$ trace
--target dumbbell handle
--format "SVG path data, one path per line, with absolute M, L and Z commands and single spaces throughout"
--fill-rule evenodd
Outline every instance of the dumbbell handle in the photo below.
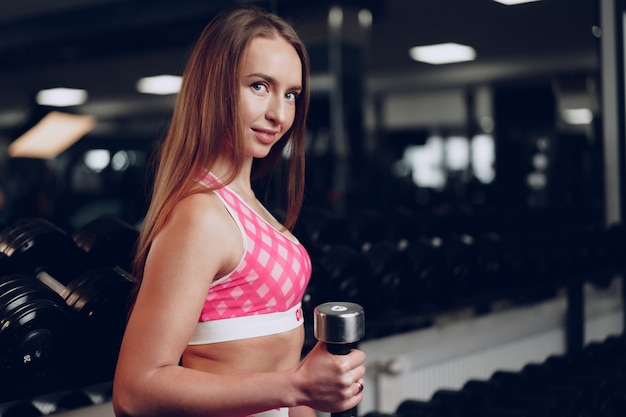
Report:
M 364 313 L 363 308 L 359 305 L 354 303 L 340 302 L 331 302 L 317 306 L 314 311 L 314 334 L 317 339 L 326 343 L 327 348 L 330 353 L 337 355 L 346 355 L 355 347 L 364 334 Z M 352 409 L 333 413 L 332 412 L 331 417 L 357 417 L 356 407 Z
M 66 293 L 66 287 L 48 273 L 44 271 L 40 271 L 36 276 L 36 278 L 58 294 L 65 299 Z
M 351 343 L 336 344 L 327 342 L 327 350 L 331 353 L 335 355 L 347 355 L 351 350 L 357 346 L 357 342 Z M 344 411 L 331 413 L 332 417 L 357 417 L 357 408 L 355 407 Z
M 353 343 L 337 344 L 326 342 L 327 344 L 327 350 L 331 353 L 335 355 L 347 355 L 353 349 L 357 347 L 358 343 L 356 342 Z

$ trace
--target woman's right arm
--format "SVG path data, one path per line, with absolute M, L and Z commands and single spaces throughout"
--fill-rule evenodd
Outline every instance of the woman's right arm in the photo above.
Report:
M 147 259 L 142 284 L 122 342 L 114 381 L 113 404 L 116 416 L 242 416 L 273 408 L 307 405 L 322 410 L 350 408 L 360 401 L 360 395 L 354 395 L 354 381 L 362 377 L 364 354 L 359 351 L 340 357 L 329 354 L 323 349 L 317 346 L 297 368 L 286 371 L 241 375 L 219 375 L 181 367 L 179 361 L 193 331 L 213 277 L 232 269 L 233 252 L 242 250 L 240 235 L 222 205 L 216 203 L 216 195 L 198 194 L 187 198 L 178 205 L 167 224 L 154 241 Z

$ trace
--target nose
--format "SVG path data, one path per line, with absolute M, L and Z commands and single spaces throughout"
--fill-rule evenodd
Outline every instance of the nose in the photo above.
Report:
M 285 123 L 288 116 L 288 104 L 284 98 L 277 95 L 275 95 L 269 100 L 266 112 L 266 119 L 272 122 L 277 125 L 281 125 Z

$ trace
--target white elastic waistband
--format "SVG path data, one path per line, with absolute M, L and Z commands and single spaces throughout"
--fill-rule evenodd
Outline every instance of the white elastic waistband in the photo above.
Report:
M 304 323 L 301 303 L 299 303 L 287 311 L 274 313 L 264 314 L 198 322 L 188 345 L 194 345 L 216 343 L 270 335 L 285 332 L 294 329 Z

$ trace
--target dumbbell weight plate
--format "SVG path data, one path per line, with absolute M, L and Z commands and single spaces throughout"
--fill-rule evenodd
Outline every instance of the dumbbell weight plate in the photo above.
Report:
M 68 294 L 66 302 L 78 316 L 80 323 L 81 331 L 87 340 L 83 340 L 82 345 L 88 346 L 90 350 L 100 350 L 106 355 L 115 355 L 123 334 L 127 312 L 129 294 L 133 285 L 128 275 L 119 268 L 101 268 L 87 271 L 71 283 L 67 288 Z
M 19 274 L 13 274 L 0 277 L 0 317 L 4 317 L 12 310 L 20 305 L 25 303 L 43 299 L 51 299 L 60 305 L 64 304 L 62 299 L 55 293 L 42 284 L 37 281 L 31 276 Z
M 100 266 L 119 266 L 126 270 L 130 270 L 135 246 L 139 235 L 138 230 L 115 216 L 103 216 L 88 223 L 75 232 L 72 237 L 78 247 L 87 253 L 90 257 L 93 263 Z
M 31 378 L 34 374 L 54 365 L 61 363 L 60 358 L 65 346 L 66 336 L 70 331 L 72 322 L 62 299 L 56 294 L 30 276 L 15 274 L 0 277 L 0 367 L 5 373 L 24 380 Z
M 46 299 L 42 295 L 42 291 L 37 288 L 33 288 L 31 284 L 17 281 L 13 281 L 8 284 L 6 290 L 0 294 L 0 317 L 4 317 L 23 304 L 35 301 L 39 299 Z
M 47 238 L 53 239 L 65 234 L 62 230 L 52 223 L 46 220 L 39 218 L 24 218 L 16 221 L 10 225 L 4 228 L 0 234 L 0 249 L 6 256 L 11 257 L 17 251 L 30 250 L 34 245 L 36 238 L 42 239 Z
M 78 319 L 79 337 L 75 345 L 76 357 L 76 362 L 82 364 L 79 377 L 87 383 L 101 382 L 112 378 L 116 360 L 125 326 L 129 294 L 133 284 L 128 274 L 119 268 L 96 268 L 84 272 L 66 287 L 67 294 L 66 303 L 75 313 Z
M 50 300 L 42 299 L 23 304 L 13 310 L 0 321 L 0 351 L 2 351 L 2 367 L 7 374 L 24 382 L 40 372 L 45 372 L 48 368 L 59 366 L 63 362 L 60 358 L 66 350 L 64 344 L 70 331 L 71 321 L 62 306 Z
M 0 275 L 5 275 L 11 272 L 12 272 L 9 259 L 4 253 L 0 252 Z
M 133 284 L 130 276 L 121 269 L 113 267 L 114 268 L 98 268 L 87 270 L 73 281 L 66 287 L 66 303 L 79 313 L 88 317 L 92 317 L 101 314 L 100 309 L 117 311 L 121 307 L 125 307 L 128 296 Z
M 35 275 L 44 270 L 51 274 L 58 281 L 65 285 L 81 270 L 85 267 L 84 253 L 78 248 L 70 236 L 60 228 L 51 222 L 41 218 L 21 219 L 6 227 L 0 234 L 0 252 L 7 256 L 12 267 L 15 271 Z

